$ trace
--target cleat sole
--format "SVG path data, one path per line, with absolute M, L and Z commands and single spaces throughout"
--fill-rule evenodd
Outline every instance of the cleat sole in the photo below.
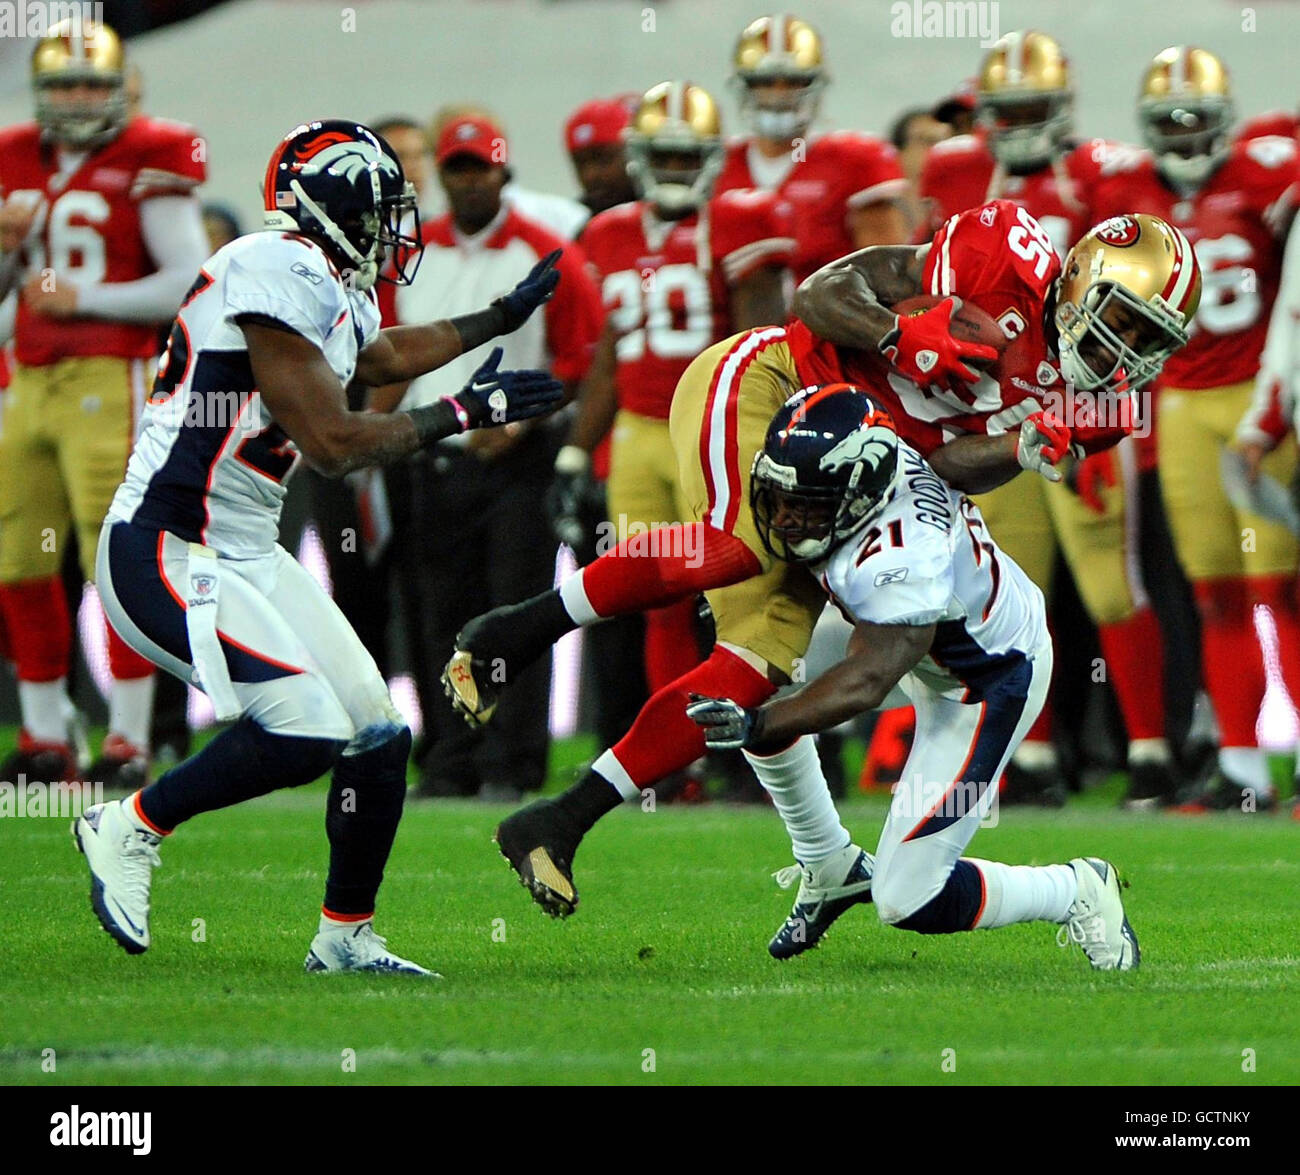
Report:
M 454 709 L 473 727 L 484 726 L 491 718 L 495 711 L 497 703 L 481 696 L 472 668 L 473 656 L 469 651 L 456 649 L 440 677 L 445 693 L 450 700 Z

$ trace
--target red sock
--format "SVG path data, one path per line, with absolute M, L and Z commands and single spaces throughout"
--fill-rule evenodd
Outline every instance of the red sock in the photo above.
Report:
M 50 577 L 0 585 L 0 607 L 3 611 L 13 659 L 19 680 L 36 683 L 54 681 L 67 676 L 70 660 L 72 633 L 66 599 L 59 578 Z
M 1149 607 L 1141 609 L 1126 621 L 1098 626 L 1100 646 L 1130 740 L 1163 738 L 1165 733 L 1163 650 L 1160 631 L 1153 611 Z
M 1300 602 L 1297 577 L 1293 574 L 1252 577 L 1247 581 L 1253 599 L 1268 606 L 1276 624 L 1279 661 L 1284 682 L 1294 704 L 1300 708 Z
M 1042 709 L 1024 738 L 1023 742 L 1051 743 L 1053 715 L 1051 690 L 1045 701 Z
M 716 646 L 710 657 L 685 675 L 654 693 L 642 709 L 628 733 L 612 748 L 612 752 L 637 787 L 647 787 L 675 771 L 682 770 L 706 752 L 703 730 L 684 713 L 690 693 L 729 698 L 746 707 L 759 705 L 776 691 L 764 675 L 729 650 Z
M 651 693 L 675 681 L 701 663 L 694 624 L 696 607 L 695 598 L 691 597 L 669 607 L 651 610 L 645 614 L 645 668 L 647 684 Z
M 136 680 L 153 675 L 156 666 L 127 645 L 116 632 L 110 623 L 105 618 L 110 673 L 115 680 Z
M 4 616 L 4 610 L 2 605 L 0 605 L 0 660 L 7 661 L 11 661 L 12 657 L 11 644 L 8 637 L 8 631 Z
M 739 538 L 700 522 L 653 528 L 650 532 L 632 536 L 581 570 L 582 584 L 588 601 L 599 616 L 608 617 L 662 607 L 696 596 L 699 592 L 740 582 L 760 572 L 758 559 Z
M 1254 747 L 1256 742 L 1255 728 L 1265 689 L 1265 679 L 1262 655 L 1254 628 L 1247 583 L 1238 577 L 1194 582 L 1193 587 L 1201 618 L 1203 665 L 1206 688 L 1214 707 L 1224 747 Z

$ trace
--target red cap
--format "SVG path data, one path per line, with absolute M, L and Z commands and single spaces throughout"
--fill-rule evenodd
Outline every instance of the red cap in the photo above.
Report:
M 444 126 L 438 137 L 435 152 L 436 163 L 440 165 L 455 156 L 464 154 L 473 156 L 489 164 L 506 164 L 508 160 L 508 151 L 505 137 L 502 129 L 489 119 L 481 116 L 466 116 L 455 119 Z
M 587 147 L 609 145 L 619 143 L 624 129 L 630 121 L 630 112 L 627 104 L 622 98 L 608 99 L 594 99 L 584 104 L 571 114 L 564 127 L 565 145 L 570 154 Z

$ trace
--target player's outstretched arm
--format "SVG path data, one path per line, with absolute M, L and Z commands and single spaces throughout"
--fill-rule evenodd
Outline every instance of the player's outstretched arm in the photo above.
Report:
M 389 463 L 439 440 L 473 428 L 488 427 L 526 419 L 554 410 L 563 395 L 562 385 L 543 371 L 497 371 L 502 353 L 498 347 L 461 392 L 433 404 L 404 412 L 387 414 L 349 411 L 343 386 L 318 347 L 302 335 L 261 316 L 242 316 L 239 320 L 246 341 L 256 385 L 274 419 L 298 447 L 309 464 L 327 476 L 338 477 L 358 468 Z
M 999 436 L 973 435 L 955 438 L 932 452 L 928 458 L 932 468 L 951 487 L 967 494 L 986 493 L 1006 483 L 1023 470 L 1038 473 L 1051 482 L 1062 480 L 1062 472 L 1057 467 L 1068 453 L 1080 457 L 1088 450 L 1086 446 L 1072 444 L 1072 430 L 1051 414 L 1039 411 L 1026 418 L 1017 431 Z
M 519 328 L 536 309 L 551 298 L 560 279 L 557 263 L 562 251 L 556 250 L 540 261 L 508 294 L 496 299 L 484 310 L 432 323 L 386 328 L 358 355 L 356 379 L 372 387 L 405 382 L 437 369 L 463 353 Z
M 838 345 L 874 351 L 897 326 L 897 317 L 889 307 L 923 292 L 922 276 L 929 245 L 918 246 L 876 246 L 854 252 L 827 264 L 809 276 L 796 290 L 791 311 L 817 335 Z
M 935 635 L 935 625 L 882 625 L 858 623 L 850 639 L 846 658 L 798 692 L 749 710 L 728 699 L 715 699 L 693 695 L 686 714 L 705 729 L 706 744 L 713 749 L 745 748 L 761 753 L 780 749 L 801 735 L 822 731 L 879 706 L 902 677 L 928 652 Z

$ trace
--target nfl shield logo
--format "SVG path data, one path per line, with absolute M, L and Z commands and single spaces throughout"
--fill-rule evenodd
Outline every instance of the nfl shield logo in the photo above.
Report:
M 203 575 L 193 577 L 193 585 L 197 595 L 204 596 L 210 595 L 215 585 L 215 581 L 214 577 Z

